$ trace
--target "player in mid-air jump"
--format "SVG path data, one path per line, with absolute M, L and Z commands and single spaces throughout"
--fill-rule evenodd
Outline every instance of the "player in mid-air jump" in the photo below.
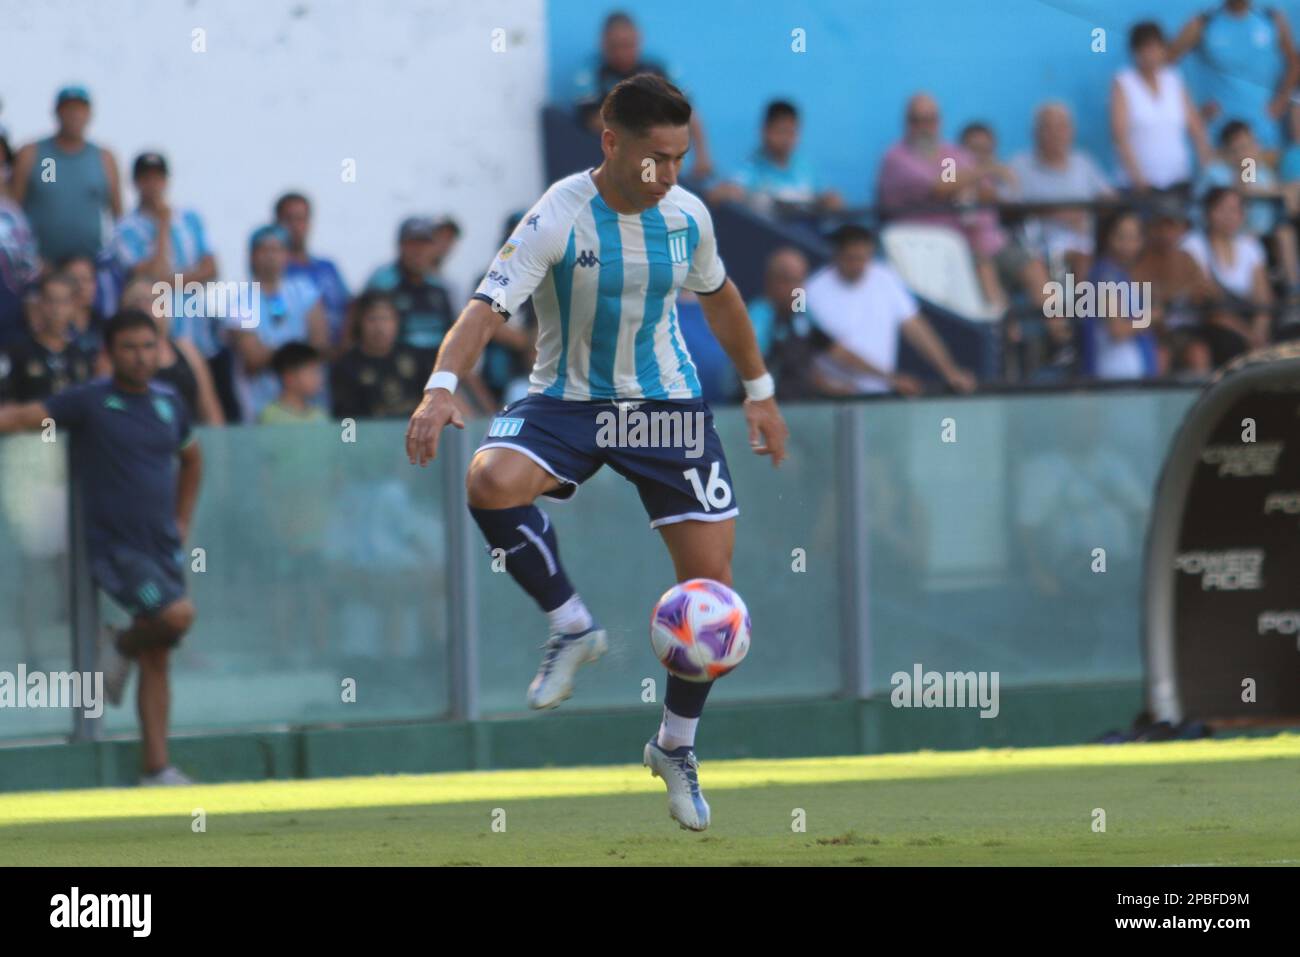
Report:
M 679 581 L 705 577 L 730 585 L 736 503 L 722 446 L 677 322 L 675 298 L 682 287 L 698 294 L 711 329 L 742 377 L 751 448 L 780 464 L 788 435 L 744 303 L 718 256 L 711 218 L 702 200 L 675 184 L 690 143 L 691 107 L 679 90 L 657 75 L 640 74 L 616 84 L 601 105 L 603 164 L 554 183 L 518 225 L 443 343 L 423 398 L 410 420 L 405 442 L 410 461 L 423 466 L 435 456 L 441 430 L 448 424 L 465 427 L 452 397 L 460 377 L 468 373 L 503 320 L 531 296 L 539 330 L 530 394 L 498 413 L 466 476 L 470 509 L 491 550 L 506 555 L 506 569 L 549 617 L 550 635 L 539 671 L 527 691 L 530 708 L 553 708 L 571 694 L 577 668 L 603 654 L 608 642 L 560 565 L 555 529 L 534 502 L 540 496 L 566 500 L 605 463 L 635 484 L 651 522 L 665 540 Z M 694 736 L 711 684 L 688 682 L 669 674 L 661 727 L 644 748 L 644 763 L 667 784 L 670 814 L 683 827 L 701 831 L 709 824 L 709 808 L 699 788 Z M 703 447 L 617 447 L 599 439 L 598 415 L 619 407 L 696 416 L 705 423 Z

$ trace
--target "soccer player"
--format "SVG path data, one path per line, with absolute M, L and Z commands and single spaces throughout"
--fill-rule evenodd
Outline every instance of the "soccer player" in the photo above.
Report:
M 185 593 L 181 549 L 198 494 L 202 462 L 183 402 L 170 387 L 152 382 L 157 366 L 159 334 L 150 315 L 135 311 L 119 313 L 105 324 L 105 345 L 113 368 L 113 376 L 73 387 L 44 400 L 0 406 L 0 433 L 39 429 L 51 418 L 57 430 L 74 434 L 73 455 L 79 472 L 85 477 L 86 535 L 92 578 L 134 617 L 130 626 L 121 632 L 109 631 L 101 662 L 109 702 L 119 704 L 131 663 L 139 664 L 138 708 L 141 724 L 143 771 L 142 785 L 185 785 L 191 781 L 169 763 L 166 738 L 170 697 L 168 672 L 170 652 L 192 626 L 196 609 Z
M 500 412 L 471 463 L 467 480 L 469 507 L 491 550 L 502 549 L 508 572 L 549 617 L 550 634 L 540 668 L 527 692 L 530 708 L 552 708 L 571 695 L 576 669 L 602 655 L 608 640 L 563 571 L 554 526 L 533 501 L 540 496 L 566 500 L 605 463 L 635 484 L 650 520 L 667 545 L 678 579 L 709 578 L 730 585 L 736 502 L 721 444 L 678 327 L 674 299 L 682 286 L 699 294 L 708 323 L 745 383 L 744 409 L 752 449 L 780 464 L 788 435 L 742 299 L 719 259 L 710 213 L 698 198 L 675 184 L 690 144 L 691 107 L 676 87 L 654 74 L 639 74 L 618 83 L 601 103 L 603 164 L 554 183 L 520 223 L 444 341 L 422 401 L 411 418 L 405 442 L 411 462 L 424 465 L 435 456 L 442 427 L 465 427 L 452 399 L 459 377 L 469 372 L 503 320 L 531 296 L 540 329 L 529 394 Z M 667 784 L 670 814 L 682 827 L 701 831 L 709 824 L 709 808 L 700 791 L 693 737 L 711 685 L 685 681 L 669 674 L 661 727 L 644 747 L 644 763 Z M 617 447 L 600 439 L 599 415 L 628 410 L 698 416 L 706 425 L 701 449 Z

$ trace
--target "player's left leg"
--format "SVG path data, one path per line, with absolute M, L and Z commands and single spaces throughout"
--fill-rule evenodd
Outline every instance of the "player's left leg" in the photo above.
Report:
M 701 791 L 698 778 L 698 761 L 694 752 L 695 734 L 712 682 L 688 682 L 669 673 L 662 720 L 657 735 L 645 744 L 644 761 L 654 774 L 663 778 L 668 788 L 671 815 L 684 828 L 703 831 L 710 822 L 710 808 Z M 659 526 L 659 530 L 672 558 L 677 579 L 681 582 L 696 578 L 707 578 L 731 586 L 731 561 L 734 544 L 734 518 L 716 522 L 688 521 Z

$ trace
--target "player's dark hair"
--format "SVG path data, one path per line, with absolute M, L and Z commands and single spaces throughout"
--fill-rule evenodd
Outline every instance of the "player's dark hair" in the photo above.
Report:
M 127 309 L 117 313 L 106 321 L 103 326 L 103 337 L 105 348 L 111 350 L 113 343 L 117 336 L 123 333 L 137 329 L 146 328 L 157 334 L 157 326 L 153 318 L 148 314 L 142 311 L 134 309 Z
M 93 271 L 95 268 L 95 261 L 93 257 L 82 253 L 73 253 L 60 258 L 55 264 L 55 270 L 58 272 L 66 272 L 71 265 L 78 262 L 84 262 L 89 264 Z
M 1250 128 L 1248 123 L 1238 119 L 1234 119 L 1226 123 L 1221 130 L 1218 137 L 1219 146 L 1226 148 L 1231 141 L 1237 136 L 1244 132 L 1249 134 Z
M 290 341 L 277 348 L 271 357 L 271 365 L 276 376 L 282 378 L 288 373 L 308 365 L 319 362 L 322 358 L 320 352 L 308 343 L 299 341 Z
M 969 136 L 982 133 L 988 136 L 992 139 L 996 139 L 995 135 L 991 127 L 986 123 L 982 121 L 974 121 L 967 124 L 960 132 L 958 140 L 959 143 L 964 143 Z
M 841 225 L 829 235 L 829 239 L 835 251 L 838 252 L 855 243 L 874 243 L 875 237 L 871 230 L 859 224 L 853 223 L 846 223 Z
M 798 111 L 795 105 L 789 101 L 777 99 L 769 102 L 765 110 L 763 124 L 767 126 L 780 119 L 789 118 L 797 121 L 799 117 Z
M 689 124 L 692 112 L 690 104 L 678 88 L 660 76 L 648 72 L 638 74 L 621 81 L 612 88 L 603 101 L 600 112 L 606 126 L 622 128 L 636 135 L 643 135 L 653 126 L 684 126 Z
M 1165 36 L 1159 24 L 1153 21 L 1143 21 L 1136 24 L 1131 28 L 1129 36 L 1129 45 L 1130 51 L 1135 51 L 1148 44 L 1154 42 L 1165 43 Z
M 289 204 L 293 202 L 302 202 L 307 206 L 309 214 L 311 210 L 311 202 L 303 193 L 291 191 L 283 194 L 277 199 L 274 205 L 274 217 L 278 222 L 283 214 L 284 208 Z

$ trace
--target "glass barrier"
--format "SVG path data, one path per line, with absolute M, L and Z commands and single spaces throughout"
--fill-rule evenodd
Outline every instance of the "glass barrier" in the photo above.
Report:
M 545 619 L 504 573 L 496 573 L 469 516 L 444 495 L 442 468 L 415 469 L 404 459 L 405 421 L 362 422 L 350 442 L 337 424 L 199 430 L 206 465 L 198 512 L 187 547 L 188 581 L 200 617 L 175 658 L 172 723 L 179 730 L 436 718 L 447 714 L 450 699 L 449 600 L 476 603 L 479 706 L 485 716 L 520 712 L 546 636 Z M 1197 394 L 1191 389 L 868 402 L 858 407 L 866 453 L 858 469 L 865 509 L 871 688 L 886 692 L 896 671 L 998 671 L 1004 685 L 1136 679 L 1141 671 L 1139 596 L 1142 539 L 1155 480 L 1173 432 Z M 845 583 L 854 581 L 843 560 L 851 534 L 834 405 L 789 405 L 790 459 L 779 471 L 749 451 L 743 414 L 733 407 L 716 413 L 742 515 L 736 525 L 734 582 L 753 614 L 753 644 L 748 661 L 713 691 L 714 701 L 824 697 L 840 691 Z M 572 579 L 612 638 L 608 656 L 584 674 L 572 708 L 645 707 L 646 678 L 662 702 L 663 674 L 648 646 L 648 612 L 675 576 L 659 535 L 650 529 L 633 485 L 604 468 L 567 503 L 542 502 L 559 531 L 560 552 Z M 70 668 L 65 477 L 61 451 L 32 435 L 0 440 L 0 591 L 9 614 L 0 617 L 0 670 Z M 463 521 L 473 547 L 475 594 L 449 595 L 446 521 Z M 0 709 L 0 739 L 69 733 L 68 711 Z M 104 731 L 134 733 L 134 707 L 106 711 Z M 101 619 L 123 624 L 126 615 L 101 595 Z M 461 437 L 472 450 L 488 427 L 480 419 Z
M 0 440 L 0 609 L 0 670 L 18 679 L 21 667 L 28 672 L 68 672 L 72 666 L 69 584 L 67 460 L 64 443 L 44 442 L 40 435 L 19 435 Z M 73 719 L 70 711 L 56 708 L 4 707 L 0 709 L 0 740 L 70 734 Z
M 1197 392 L 1165 390 L 1034 395 L 1022 397 L 885 403 L 867 408 L 865 477 L 869 530 L 869 622 L 873 649 L 872 688 L 888 691 L 891 675 L 899 671 L 998 671 L 1003 685 L 1136 679 L 1141 675 L 1140 599 L 1143 538 L 1156 479 L 1173 434 Z
M 440 716 L 447 708 L 446 568 L 441 484 L 437 468 L 414 469 L 404 457 L 404 421 L 358 421 L 354 442 L 346 442 L 339 424 L 200 429 L 205 471 L 196 518 L 187 546 L 188 580 L 199 619 L 174 658 L 173 725 L 178 729 L 314 723 L 345 723 Z M 135 728 L 132 707 L 106 711 L 104 725 L 111 732 Z M 126 616 L 101 596 L 101 619 L 122 623 Z M 348 679 L 355 685 L 355 701 L 344 701 Z

